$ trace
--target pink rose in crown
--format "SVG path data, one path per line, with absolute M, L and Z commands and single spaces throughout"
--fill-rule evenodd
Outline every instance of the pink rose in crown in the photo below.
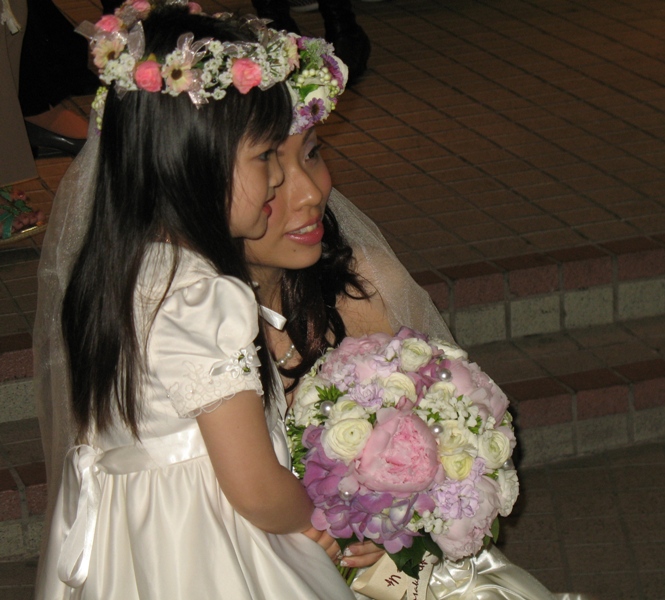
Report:
M 150 12 L 151 8 L 150 2 L 147 0 L 134 0 L 132 3 L 132 8 L 141 16 L 145 16 Z
M 203 11 L 201 5 L 195 2 L 188 2 L 187 7 L 188 5 L 189 13 L 192 14 L 199 14 Z
M 444 365 L 449 369 L 452 375 L 452 380 L 457 390 L 472 400 L 474 405 L 478 407 L 482 417 L 493 416 L 496 423 L 501 423 L 509 404 L 506 394 L 475 364 L 462 360 L 453 361 L 444 361 Z
M 149 92 L 157 92 L 161 90 L 162 84 L 161 67 L 156 61 L 148 60 L 139 64 L 135 73 L 135 79 L 137 87 Z
M 376 423 L 372 432 L 366 443 L 357 467 L 358 481 L 369 489 L 377 492 L 390 491 L 398 498 L 400 494 L 406 496 L 425 489 L 432 483 L 439 465 L 436 440 L 425 423 L 411 412 L 403 412 L 395 408 L 383 408 L 378 411 Z
M 234 87 L 242 94 L 246 94 L 253 88 L 257 86 L 261 83 L 262 77 L 261 67 L 256 63 L 249 59 L 245 58 L 236 59 L 231 68 L 232 79 Z
M 116 16 L 112 15 L 104 15 L 96 22 L 95 27 L 103 31 L 110 33 L 119 31 L 121 27 L 121 21 Z
M 477 497 L 478 506 L 471 516 L 463 516 L 457 519 L 451 519 L 449 529 L 442 535 L 431 534 L 433 539 L 443 551 L 445 556 L 453 560 L 458 560 L 462 558 L 476 554 L 482 548 L 485 536 L 491 535 L 491 526 L 498 513 L 500 506 L 500 489 L 497 482 L 487 477 L 477 477 L 473 483 Z

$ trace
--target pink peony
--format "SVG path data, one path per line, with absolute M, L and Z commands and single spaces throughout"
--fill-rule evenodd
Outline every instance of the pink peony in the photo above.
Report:
M 113 15 L 108 14 L 103 16 L 96 22 L 95 27 L 109 33 L 116 32 L 120 30 L 121 26 L 121 21 L 117 17 Z
M 478 407 L 484 421 L 488 416 L 493 416 L 497 424 L 501 423 L 509 404 L 507 397 L 499 387 L 476 364 L 461 360 L 445 360 L 442 365 L 449 369 L 452 375 L 452 382 L 460 393 L 471 399 L 474 405 Z
M 375 354 L 382 350 L 391 340 L 391 337 L 386 334 L 380 333 L 370 335 L 357 338 L 346 337 L 334 353 L 336 359 L 341 362 L 347 362 L 348 359 L 355 358 L 369 354 Z
M 246 94 L 253 88 L 261 84 L 262 76 L 261 68 L 258 64 L 247 58 L 241 58 L 234 61 L 231 70 L 232 78 L 234 87 L 242 94 Z
M 136 83 L 139 88 L 149 92 L 157 92 L 161 90 L 162 84 L 161 67 L 156 61 L 148 60 L 139 64 L 135 73 L 135 79 Z
M 394 408 L 386 408 L 378 410 L 376 423 L 357 464 L 358 481 L 372 491 L 389 491 L 396 497 L 403 497 L 426 489 L 432 482 L 436 474 L 438 466 L 437 443 L 424 421 L 411 412 L 402 412 Z
M 490 534 L 491 525 L 498 514 L 500 506 L 500 489 L 497 482 L 483 475 L 473 484 L 479 496 L 479 505 L 473 516 L 450 520 L 450 528 L 443 534 L 438 535 L 432 534 L 433 539 L 443 551 L 447 558 L 457 560 L 474 555 L 482 548 L 484 537 Z

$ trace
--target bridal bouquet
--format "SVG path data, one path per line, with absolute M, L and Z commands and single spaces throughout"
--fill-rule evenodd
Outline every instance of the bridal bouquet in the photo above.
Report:
M 287 433 L 296 474 L 301 478 L 315 506 L 313 525 L 339 539 L 342 546 L 355 541 L 368 539 L 384 547 L 399 568 L 415 578 L 425 551 L 455 560 L 478 553 L 488 535 L 495 535 L 496 516 L 509 514 L 518 494 L 517 476 L 510 460 L 515 441 L 506 395 L 476 364 L 468 362 L 466 353 L 452 345 L 403 327 L 395 337 L 379 333 L 361 338 L 346 338 L 338 348 L 330 350 L 317 362 L 296 391 L 293 407 L 287 418 Z

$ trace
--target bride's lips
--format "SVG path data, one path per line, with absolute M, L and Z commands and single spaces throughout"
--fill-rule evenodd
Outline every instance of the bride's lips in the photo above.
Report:
M 285 236 L 295 242 L 306 245 L 315 245 L 321 242 L 324 232 L 324 228 L 321 219 L 318 218 L 304 225 L 300 228 L 286 233 Z

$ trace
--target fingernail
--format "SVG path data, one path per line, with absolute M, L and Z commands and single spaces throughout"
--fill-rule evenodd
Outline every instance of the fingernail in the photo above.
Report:
M 346 547 L 343 553 L 344 556 L 352 556 L 353 554 L 353 553 L 350 547 Z
M 339 564 L 343 567 L 348 567 L 349 565 L 347 561 L 345 560 L 341 560 Z

